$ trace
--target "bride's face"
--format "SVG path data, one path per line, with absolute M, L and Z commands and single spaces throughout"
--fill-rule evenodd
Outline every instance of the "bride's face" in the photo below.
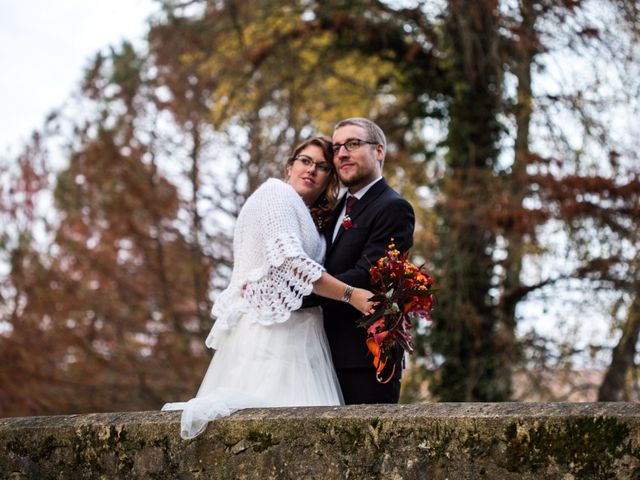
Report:
M 320 195 L 326 188 L 329 182 L 331 174 L 331 166 L 325 159 L 321 148 L 314 145 L 309 145 L 300 152 L 291 164 L 287 168 L 288 182 L 304 200 L 305 204 L 309 205 L 313 205 Z

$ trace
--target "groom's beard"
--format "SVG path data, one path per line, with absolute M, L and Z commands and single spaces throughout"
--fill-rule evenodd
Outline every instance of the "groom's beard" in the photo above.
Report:
M 366 175 L 365 175 L 361 173 L 357 172 L 352 176 L 348 178 L 343 178 L 338 174 L 339 177 L 343 185 L 347 187 L 350 187 L 361 184 L 366 180 Z
M 337 169 L 338 176 L 343 185 L 348 188 L 355 187 L 363 187 L 369 184 L 382 175 L 379 169 L 377 172 L 375 166 L 367 165 L 367 162 L 349 162 L 349 160 L 345 160 L 344 163 L 353 163 L 355 166 L 354 171 L 350 172 L 342 172 L 339 165 Z M 381 161 L 379 165 L 383 165 Z

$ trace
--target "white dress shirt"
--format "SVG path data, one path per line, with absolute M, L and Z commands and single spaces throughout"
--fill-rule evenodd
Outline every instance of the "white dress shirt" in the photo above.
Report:
M 382 175 L 375 180 L 370 183 L 356 192 L 352 193 L 347 192 L 346 196 L 347 195 L 355 196 L 359 200 L 361 200 L 368 190 L 376 183 L 382 179 Z M 336 237 L 344 219 L 346 212 L 346 203 L 345 201 L 335 226 L 332 238 L 332 242 Z

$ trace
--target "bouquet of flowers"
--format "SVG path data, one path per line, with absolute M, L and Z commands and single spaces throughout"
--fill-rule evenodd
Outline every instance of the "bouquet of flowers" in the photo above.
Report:
M 367 347 L 374 357 L 373 364 L 376 368 L 376 378 L 381 383 L 387 383 L 395 374 L 397 362 L 405 350 L 411 354 L 414 350 L 411 339 L 412 322 L 422 318 L 431 322 L 430 314 L 434 300 L 433 280 L 423 269 L 408 261 L 409 252 L 401 253 L 396 249 L 393 239 L 382 257 L 370 267 L 371 284 L 375 295 L 371 300 L 379 302 L 375 312 L 360 318 L 359 325 L 367 329 Z M 391 371 L 386 378 L 381 377 L 387 363 L 392 366 Z

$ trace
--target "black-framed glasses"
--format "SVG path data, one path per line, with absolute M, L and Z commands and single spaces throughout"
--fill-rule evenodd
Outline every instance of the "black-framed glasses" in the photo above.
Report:
M 294 160 L 299 162 L 306 167 L 310 167 L 314 165 L 316 169 L 320 172 L 327 174 L 327 173 L 331 172 L 331 166 L 326 162 L 315 162 L 309 157 L 305 155 L 297 155 Z
M 356 138 L 352 138 L 341 144 L 339 143 L 333 143 L 332 148 L 334 156 L 337 155 L 343 145 L 346 150 L 350 152 L 355 150 L 365 144 L 376 145 L 379 143 L 360 139 Z

